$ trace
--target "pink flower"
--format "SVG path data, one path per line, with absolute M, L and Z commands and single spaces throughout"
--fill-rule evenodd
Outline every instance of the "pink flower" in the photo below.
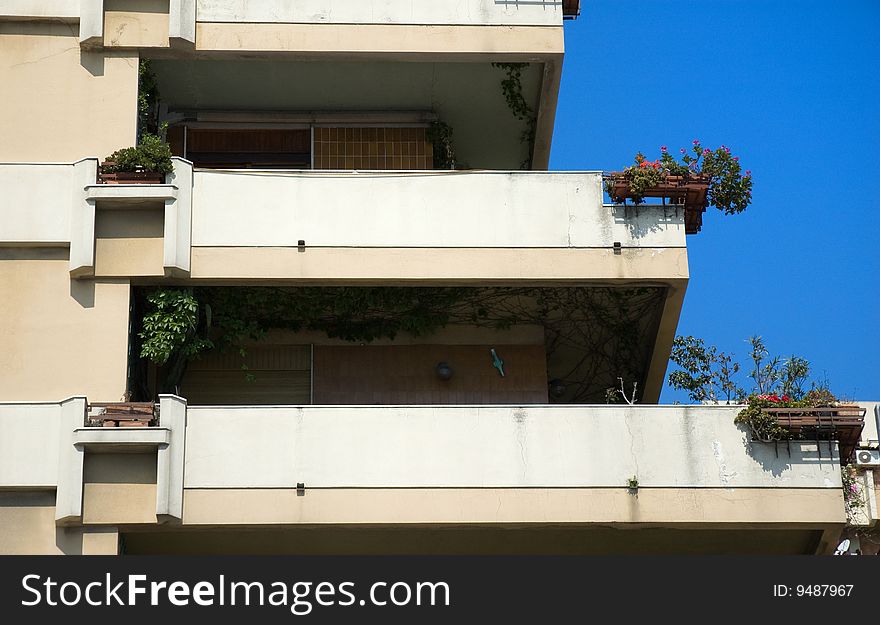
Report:
M 752 170 L 746 170 L 745 175 L 747 177 L 751 177 L 752 172 L 750 171 Z
M 709 156 L 707 155 L 711 154 L 711 149 L 710 151 L 707 147 L 705 150 L 704 148 L 703 155 L 705 156 Z
M 730 153 L 730 149 L 726 147 L 724 147 L 725 152 L 729 154 Z
M 739 161 L 739 157 L 734 155 L 733 160 L 737 162 Z
M 660 147 L 661 152 L 664 152 L 664 154 L 667 150 L 667 145 L 666 147 L 665 145 Z
M 681 148 L 680 151 L 681 154 L 685 154 L 686 152 L 687 151 L 683 148 Z
M 693 145 L 699 145 L 700 143 L 700 141 L 698 140 L 694 140 L 693 143 Z

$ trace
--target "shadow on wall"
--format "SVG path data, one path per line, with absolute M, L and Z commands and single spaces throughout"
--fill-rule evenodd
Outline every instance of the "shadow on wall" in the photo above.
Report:
M 750 433 L 745 426 L 740 425 L 744 444 L 748 454 L 761 465 L 762 469 L 775 477 L 780 477 L 784 471 L 790 469 L 793 461 L 799 464 L 808 464 L 825 463 L 836 465 L 840 462 L 837 455 L 833 448 L 833 442 L 827 441 L 818 441 L 801 440 L 767 442 L 753 440 Z
M 70 296 L 74 299 L 84 308 L 94 308 L 95 304 L 95 282 L 92 280 L 82 280 L 70 279 Z
M 105 57 L 103 53 L 99 52 L 94 52 L 85 50 L 81 50 L 80 57 L 80 65 L 89 72 L 92 76 L 101 77 L 104 75 L 104 61 Z
M 662 231 L 679 222 L 677 208 L 669 206 L 664 209 L 662 217 L 657 218 L 658 212 L 655 205 L 649 205 L 650 210 L 641 212 L 639 206 L 623 205 L 615 205 L 612 210 L 615 224 L 626 225 L 632 238 L 636 240 L 642 239 L 650 234 Z

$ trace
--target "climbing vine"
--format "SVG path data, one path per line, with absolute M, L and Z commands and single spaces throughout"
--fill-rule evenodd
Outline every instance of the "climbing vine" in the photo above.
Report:
M 269 329 L 322 331 L 326 336 L 354 342 L 370 342 L 379 338 L 393 339 L 402 333 L 418 337 L 428 336 L 444 327 L 456 324 L 503 330 L 519 325 L 543 326 L 549 366 L 555 367 L 554 375 L 567 389 L 565 401 L 603 401 L 605 391 L 620 375 L 628 380 L 644 380 L 664 291 L 660 288 L 588 287 L 579 288 L 356 287 L 196 287 L 192 289 L 162 288 L 139 292 L 141 319 L 138 328 L 140 355 L 162 369 L 161 392 L 174 391 L 182 379 L 188 362 L 211 350 L 243 350 L 248 343 L 262 339 Z
M 525 122 L 526 126 L 520 137 L 521 142 L 526 144 L 528 152 L 526 157 L 519 167 L 523 169 L 530 169 L 532 164 L 532 157 L 536 134 L 536 126 L 537 120 L 534 111 L 523 96 L 522 77 L 522 72 L 524 68 L 528 67 L 529 63 L 492 63 L 493 67 L 501 69 L 505 72 L 506 77 L 501 81 L 502 93 L 509 109 L 516 119 Z

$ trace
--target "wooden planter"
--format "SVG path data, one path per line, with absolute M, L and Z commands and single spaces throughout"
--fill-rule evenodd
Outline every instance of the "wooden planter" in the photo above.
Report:
M 101 164 L 98 173 L 98 184 L 163 184 L 165 181 L 165 175 L 157 172 L 135 171 L 127 172 L 103 173 L 103 168 L 113 165 L 113 162 L 106 161 Z
M 787 431 L 793 440 L 837 440 L 839 447 L 839 456 L 841 463 L 845 463 L 852 455 L 860 440 L 866 409 L 853 405 L 842 405 L 810 408 L 763 408 L 763 413 L 773 416 L 780 427 Z
M 145 427 L 158 425 L 158 420 L 155 404 L 147 402 L 122 402 L 118 403 L 90 403 L 90 409 L 101 409 L 101 414 L 88 418 L 88 425 L 92 427 Z
M 685 213 L 685 230 L 687 234 L 697 234 L 702 228 L 702 215 L 705 211 L 707 206 L 707 195 L 709 180 L 701 175 L 697 174 L 689 177 L 668 175 L 664 182 L 646 191 L 643 197 L 664 198 L 678 205 L 683 205 Z M 612 172 L 604 177 L 609 183 L 609 194 L 613 202 L 622 203 L 628 199 L 632 199 L 629 182 L 624 172 Z

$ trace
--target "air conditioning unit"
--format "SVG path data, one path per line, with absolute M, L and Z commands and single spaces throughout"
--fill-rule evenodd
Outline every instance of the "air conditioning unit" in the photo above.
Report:
M 855 451 L 856 464 L 860 466 L 872 467 L 873 466 L 880 466 L 880 450 L 874 449 L 859 449 Z

